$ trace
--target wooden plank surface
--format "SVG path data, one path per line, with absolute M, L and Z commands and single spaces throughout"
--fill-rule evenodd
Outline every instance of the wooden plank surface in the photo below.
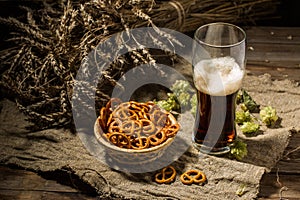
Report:
M 291 138 L 288 146 L 286 149 L 283 157 L 277 164 L 274 168 L 272 172 L 274 172 L 278 170 L 280 173 L 289 174 L 295 174 L 300 175 L 300 133 L 296 133 L 298 134 L 294 134 Z M 299 178 L 299 182 L 300 184 L 300 180 Z M 300 186 L 299 189 L 300 191 Z
M 248 39 L 247 40 L 247 66 L 248 74 L 260 75 L 266 73 L 271 74 L 274 79 L 290 79 L 300 81 L 300 28 L 264 27 L 250 27 L 246 30 Z M 72 187 L 60 184 L 55 181 L 46 179 L 41 177 L 35 173 L 19 169 L 11 169 L 0 165 L 0 199 L 75 199 L 84 200 L 97 198 L 91 194 L 84 194 L 79 190 Z M 278 163 L 270 173 L 264 175 L 262 181 L 259 196 L 262 200 L 268 199 L 273 200 L 282 198 L 291 200 L 300 198 L 300 133 L 296 133 L 292 138 L 289 145 L 286 150 L 285 155 Z
M 271 74 L 274 79 L 283 79 L 288 78 L 294 80 L 300 81 L 300 27 L 251 27 L 246 29 L 247 37 L 247 68 L 251 74 L 258 75 L 262 74 L 267 73 Z
M 260 199 L 275 199 L 279 200 L 281 196 L 281 199 L 289 199 L 289 200 L 293 199 L 297 199 L 299 200 L 300 196 L 300 174 L 298 175 L 289 175 L 272 173 L 270 174 L 265 174 L 261 182 L 260 193 L 259 192 Z
M 35 173 L 29 171 L 18 169 L 11 169 L 4 166 L 0 166 L 0 200 L 8 199 L 7 200 L 15 199 L 30 200 L 41 199 L 58 200 L 56 199 L 71 200 L 79 199 L 86 200 L 95 199 L 94 195 L 89 196 L 72 187 L 60 184 L 53 180 L 49 180 L 41 177 Z

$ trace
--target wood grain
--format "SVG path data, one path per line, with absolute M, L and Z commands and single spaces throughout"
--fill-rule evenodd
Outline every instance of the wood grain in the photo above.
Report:
M 287 174 L 291 174 L 300 175 L 300 132 L 296 133 L 291 137 L 288 147 L 286 149 L 283 157 L 277 164 L 274 168 L 273 171 L 274 172 L 278 170 L 280 173 Z M 300 191 L 300 186 L 299 189 Z
M 274 79 L 283 79 L 288 78 L 294 80 L 300 81 L 300 28 L 298 27 L 254 27 L 250 27 L 246 29 L 247 37 L 247 70 L 249 70 L 249 73 L 256 75 L 261 75 L 265 73 L 271 74 Z
M 300 174 L 298 175 L 290 175 L 278 174 L 278 177 L 276 173 L 272 173 L 270 174 L 265 174 L 261 182 L 260 192 L 259 197 L 260 195 L 260 199 L 280 199 L 281 196 L 284 199 L 299 199 L 300 195 L 300 180 Z
M 92 194 L 84 194 L 72 187 L 60 184 L 53 180 L 46 179 L 41 177 L 35 173 L 29 171 L 1 166 L 0 167 L 0 199 L 3 200 L 7 199 L 8 200 L 14 199 L 16 200 L 20 199 L 25 200 L 45 199 L 54 200 L 58 199 L 67 200 L 83 199 L 86 200 L 95 199 L 95 196 Z

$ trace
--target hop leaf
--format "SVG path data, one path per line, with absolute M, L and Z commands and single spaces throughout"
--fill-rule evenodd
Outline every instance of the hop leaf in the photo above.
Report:
M 236 118 L 235 120 L 237 124 L 243 124 L 243 122 L 250 122 L 251 120 L 250 112 L 248 111 L 244 112 L 246 111 L 241 110 L 240 111 L 236 111 Z
M 231 143 L 230 148 L 229 157 L 234 158 L 238 160 L 242 160 L 247 154 L 248 153 L 247 148 L 247 144 L 239 140 L 236 140 L 232 145 Z
M 270 106 L 268 106 L 264 108 L 260 111 L 260 117 L 263 123 L 265 123 L 267 126 L 271 126 L 275 124 L 275 123 L 278 119 L 278 117 L 275 109 L 274 109 Z
M 259 124 L 257 124 L 253 122 L 243 122 L 243 125 L 240 127 L 242 132 L 246 134 L 254 133 L 258 131 L 260 127 Z
M 246 111 L 247 110 L 248 110 L 253 113 L 254 112 L 256 112 L 256 114 L 259 110 L 260 105 L 257 104 L 248 93 L 244 90 L 242 90 L 242 95 L 240 96 L 238 101 L 241 103 L 242 103 L 241 108 Z

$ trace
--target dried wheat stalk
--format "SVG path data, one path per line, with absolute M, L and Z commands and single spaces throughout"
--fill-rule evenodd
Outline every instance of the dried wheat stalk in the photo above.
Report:
M 185 31 L 192 31 L 202 24 L 214 21 L 225 21 L 234 23 L 254 21 L 273 13 L 278 1 L 266 0 L 238 0 L 232 1 L 196 0 L 192 1 L 188 0 L 157 1 L 151 0 L 92 0 L 81 3 L 79 1 L 54 3 L 44 2 L 41 9 L 35 10 L 28 7 L 23 7 L 27 14 L 26 22 L 22 22 L 14 18 L 0 19 L 1 22 L 13 28 L 11 40 L 15 45 L 11 48 L 1 52 L 1 71 L 5 72 L 0 77 L 0 86 L 15 98 L 20 109 L 29 116 L 33 124 L 32 129 L 41 129 L 62 126 L 66 127 L 72 125 L 71 98 L 74 79 L 81 62 L 98 43 L 108 38 L 113 34 L 122 31 L 127 31 L 135 27 L 150 26 L 154 27 L 159 26 Z M 142 64 L 149 63 L 155 66 L 155 59 L 148 49 L 136 50 L 126 46 L 130 53 L 120 57 L 111 64 L 110 68 L 102 73 L 102 78 L 96 89 L 96 102 L 103 103 L 109 99 L 109 90 L 115 86 L 117 81 L 128 69 Z M 169 50 L 165 42 L 157 40 L 155 36 L 152 36 L 153 41 L 161 50 Z M 173 38 L 157 29 L 157 34 L 169 42 L 174 42 Z M 94 96 L 87 91 L 85 95 Z M 86 85 L 90 83 L 81 83 Z

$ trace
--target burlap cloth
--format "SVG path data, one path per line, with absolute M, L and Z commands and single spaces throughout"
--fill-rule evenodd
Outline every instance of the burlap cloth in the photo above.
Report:
M 25 118 L 17 109 L 14 103 L 5 99 L 1 101 L 0 128 L 0 164 L 14 165 L 41 173 L 51 173 L 53 178 L 58 180 L 62 177 L 77 177 L 78 181 L 72 185 L 81 189 L 80 182 L 93 189 L 97 192 L 99 198 L 147 199 L 253 199 L 257 197 L 260 181 L 263 174 L 272 168 L 281 157 L 292 133 L 300 131 L 299 121 L 300 117 L 300 95 L 299 84 L 288 80 L 278 81 L 272 81 L 267 74 L 261 77 L 247 76 L 244 82 L 244 87 L 261 106 L 271 105 L 277 109 L 278 115 L 282 118 L 281 127 L 274 129 L 268 129 L 258 136 L 247 137 L 239 133 L 239 137 L 243 139 L 248 145 L 248 156 L 241 162 L 225 158 L 210 156 L 199 156 L 198 152 L 192 147 L 173 164 L 178 173 L 176 181 L 168 185 L 160 185 L 152 181 L 155 172 L 136 174 L 125 173 L 113 170 L 89 154 L 76 134 L 72 134 L 69 130 L 59 129 L 54 129 L 32 132 L 25 129 L 27 125 Z M 197 185 L 186 186 L 179 181 L 179 176 L 184 170 L 192 168 L 201 169 L 207 175 L 208 181 L 204 186 Z M 236 191 L 244 184 L 246 192 L 241 196 L 237 196 Z

